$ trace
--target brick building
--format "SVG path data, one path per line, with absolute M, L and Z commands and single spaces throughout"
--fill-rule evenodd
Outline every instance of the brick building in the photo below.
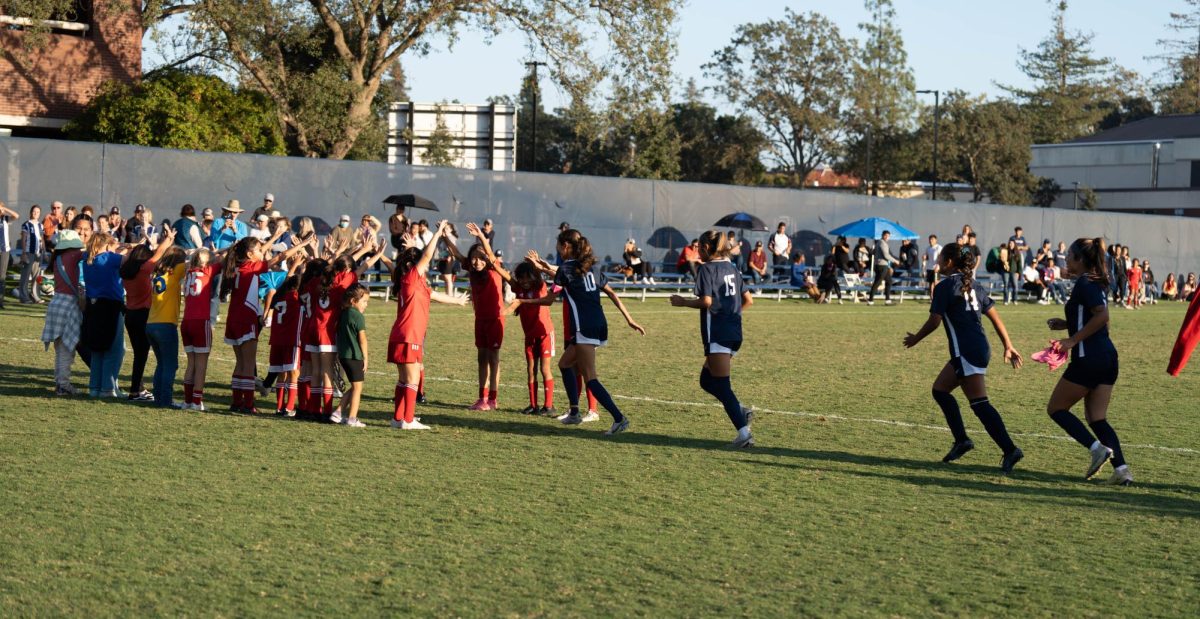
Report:
M 133 82 L 141 77 L 141 55 L 142 29 L 137 0 L 76 0 L 76 10 L 46 23 L 51 29 L 45 45 L 25 52 L 23 47 L 30 21 L 5 10 L 6 2 L 0 2 L 0 104 L 0 131 L 9 130 L 15 135 L 52 136 L 68 121 L 75 117 L 91 99 L 106 80 Z

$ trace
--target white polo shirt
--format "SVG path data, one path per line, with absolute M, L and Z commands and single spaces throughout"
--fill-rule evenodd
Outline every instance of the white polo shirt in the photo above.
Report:
M 771 237 L 774 244 L 773 253 L 778 256 L 786 256 L 789 243 L 789 238 L 787 234 L 783 233 L 776 233 Z
M 941 244 L 936 244 L 929 247 L 925 250 L 925 256 L 927 261 L 925 269 L 931 271 L 938 265 L 938 259 L 943 248 Z

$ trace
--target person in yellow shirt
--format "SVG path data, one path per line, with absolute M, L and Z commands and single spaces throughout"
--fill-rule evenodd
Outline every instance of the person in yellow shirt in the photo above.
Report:
M 157 407 L 180 408 L 173 400 L 173 388 L 178 369 L 179 347 L 178 323 L 180 318 L 181 290 L 187 269 L 185 250 L 173 246 L 157 264 L 151 276 L 151 306 L 145 329 L 157 364 L 153 376 L 153 386 L 154 402 Z

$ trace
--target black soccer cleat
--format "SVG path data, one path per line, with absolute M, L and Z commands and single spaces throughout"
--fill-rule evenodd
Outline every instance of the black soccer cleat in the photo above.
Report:
M 948 463 L 957 460 L 974 448 L 974 444 L 969 438 L 963 441 L 954 443 L 948 453 L 944 456 L 942 460 L 944 463 Z
M 557 411 L 554 407 L 550 407 L 542 406 L 539 411 L 539 415 L 546 417 L 557 417 L 558 415 Z
M 1011 473 L 1016 464 L 1023 458 L 1023 451 L 1019 448 L 1014 448 L 1012 451 L 1004 456 L 1001 463 L 1001 471 L 1005 474 Z
M 521 414 L 526 415 L 533 415 L 538 413 L 539 409 L 534 406 L 528 406 L 520 411 Z
M 421 393 L 419 393 L 416 399 L 416 403 L 423 405 L 428 404 L 428 401 L 424 392 Z

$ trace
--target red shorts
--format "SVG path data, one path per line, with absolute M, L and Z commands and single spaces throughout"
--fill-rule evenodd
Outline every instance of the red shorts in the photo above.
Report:
M 269 363 L 268 371 L 277 373 L 288 372 L 299 369 L 301 352 L 299 346 L 293 345 L 281 345 L 276 344 L 270 346 Z
M 185 352 L 196 353 L 209 353 L 211 349 L 211 341 L 212 337 L 211 321 L 206 319 L 186 319 L 181 322 L 180 333 Z
M 497 318 L 493 319 L 476 319 L 475 324 L 475 344 L 477 348 L 499 350 L 502 345 L 504 334 L 504 322 L 503 318 Z
M 311 328 L 307 328 L 303 336 L 304 346 L 305 351 L 311 353 L 321 352 L 326 353 L 337 352 L 336 344 L 328 329 L 320 325 L 314 323 Z
M 525 344 L 525 354 L 527 359 L 542 358 L 547 359 L 552 358 L 555 354 L 555 338 L 553 332 L 544 336 L 538 337 L 531 340 L 527 338 Z
M 230 315 L 226 324 L 225 335 L 224 340 L 226 344 L 236 346 L 258 338 L 259 325 L 257 316 L 243 315 Z
M 388 362 L 396 364 L 423 363 L 423 359 L 424 349 L 422 345 L 403 342 L 397 342 L 389 341 L 389 347 Z

